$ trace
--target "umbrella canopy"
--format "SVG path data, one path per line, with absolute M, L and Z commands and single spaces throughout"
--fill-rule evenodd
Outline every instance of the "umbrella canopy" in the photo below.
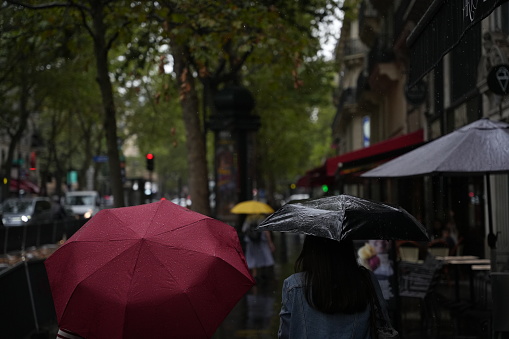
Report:
M 249 201 L 244 201 L 237 204 L 231 209 L 231 213 L 238 214 L 270 214 L 274 212 L 273 208 L 267 204 L 259 201 L 251 200 L 247 200 Z
M 296 201 L 287 203 L 267 218 L 258 226 L 257 230 L 264 230 L 299 233 L 328 238 L 339 241 L 349 239 L 356 240 L 373 239 L 430 241 L 428 235 L 423 225 L 402 208 L 349 195 L 339 195 L 321 198 Z
M 93 217 L 45 262 L 54 301 L 59 326 L 87 338 L 210 338 L 221 323 L 241 297 L 253 286 L 254 282 L 249 272 L 235 229 L 229 225 L 179 206 L 163 199 L 154 203 L 129 207 L 103 210 Z
M 494 250 L 497 237 L 493 232 L 493 224 L 491 210 L 491 197 L 489 179 L 489 174 L 500 173 L 507 173 L 509 169 L 509 123 L 491 121 L 487 118 L 483 118 L 432 141 L 427 144 L 390 161 L 363 174 L 362 177 L 399 177 L 438 174 L 459 174 L 468 175 L 485 174 L 487 191 L 488 219 L 489 234 L 488 239 L 489 246 Z
M 480 174 L 505 172 L 509 171 L 509 124 L 501 122 L 496 122 L 483 118 L 432 141 L 418 148 L 379 166 L 361 175 L 363 177 L 399 177 L 436 174 Z

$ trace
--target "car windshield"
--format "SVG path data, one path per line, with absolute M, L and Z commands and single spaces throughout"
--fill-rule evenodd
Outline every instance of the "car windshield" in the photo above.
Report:
M 66 199 L 66 203 L 69 205 L 75 205 L 73 206 L 80 205 L 93 205 L 94 203 L 94 196 L 68 196 Z
M 32 202 L 30 201 L 18 200 L 8 200 L 4 202 L 3 207 L 3 213 L 30 213 L 32 210 Z

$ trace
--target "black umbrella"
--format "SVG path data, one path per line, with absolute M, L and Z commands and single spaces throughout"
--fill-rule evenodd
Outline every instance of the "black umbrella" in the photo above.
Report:
M 292 201 L 284 205 L 264 220 L 256 229 L 265 230 L 306 234 L 333 239 L 339 241 L 349 239 L 355 240 L 372 239 L 429 241 L 428 235 L 423 225 L 405 210 L 399 207 L 348 195 L 339 195 L 313 199 Z
M 439 174 L 448 175 L 473 175 L 486 174 L 489 233 L 488 242 L 491 248 L 495 248 L 496 238 L 493 232 L 491 209 L 491 199 L 489 179 L 489 174 L 509 172 L 509 124 L 501 122 L 492 121 L 487 118 L 483 118 L 432 141 L 418 148 L 392 160 L 363 174 L 362 177 L 402 177 Z

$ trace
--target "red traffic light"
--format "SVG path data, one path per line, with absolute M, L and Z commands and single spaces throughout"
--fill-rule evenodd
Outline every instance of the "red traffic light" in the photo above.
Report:
M 146 169 L 149 171 L 153 171 L 154 169 L 154 154 L 150 153 L 146 154 Z

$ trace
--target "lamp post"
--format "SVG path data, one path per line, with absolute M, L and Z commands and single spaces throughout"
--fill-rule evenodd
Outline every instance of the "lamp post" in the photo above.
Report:
M 216 201 L 214 214 L 216 218 L 225 221 L 235 221 L 236 216 L 230 213 L 231 207 L 238 202 L 248 200 L 252 198 L 253 183 L 255 179 L 254 157 L 255 153 L 254 133 L 260 128 L 260 117 L 250 114 L 255 105 L 254 98 L 248 90 L 239 86 L 227 86 L 213 97 L 216 111 L 209 119 L 209 127 L 215 134 L 215 159 L 214 164 Z

